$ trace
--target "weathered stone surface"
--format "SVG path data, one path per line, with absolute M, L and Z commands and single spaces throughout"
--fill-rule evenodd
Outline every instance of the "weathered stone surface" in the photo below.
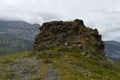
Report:
M 99 33 L 97 29 L 92 29 L 85 26 L 83 21 L 81 20 L 75 19 L 77 20 L 67 22 L 59 21 L 55 21 L 44 23 L 40 28 L 40 32 L 42 32 L 38 35 L 36 37 L 34 45 L 33 52 L 36 53 L 40 52 L 42 50 L 47 49 L 51 49 L 53 47 L 65 46 L 68 47 L 78 47 L 81 51 L 81 53 L 86 54 L 84 55 L 90 54 L 94 55 L 99 54 L 103 55 L 104 53 L 104 43 L 101 39 L 101 35 Z

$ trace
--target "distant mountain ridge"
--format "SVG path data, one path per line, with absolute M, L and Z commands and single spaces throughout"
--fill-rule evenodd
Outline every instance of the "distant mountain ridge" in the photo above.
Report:
M 32 24 L 22 21 L 4 21 L 0 20 L 0 55 L 6 55 L 11 53 L 15 53 L 31 50 L 32 48 L 32 44 L 33 46 L 34 39 L 36 35 L 37 33 L 38 35 L 39 30 L 40 29 L 38 29 L 40 25 L 38 24 Z
M 105 56 L 113 60 L 119 60 L 120 58 L 120 42 L 114 41 L 105 41 L 105 54 L 106 52 Z
M 39 29 L 38 29 L 40 25 L 38 24 L 32 24 L 22 21 L 1 21 L 0 19 L 0 33 L 2 33 L 10 35 L 15 37 L 24 39 L 32 41 L 34 40 L 34 38 L 39 31 Z
M 32 44 L 34 44 L 30 41 L 24 39 L 12 37 L 12 36 L 5 34 L 0 34 L 0 56 L 2 56 L 15 53 L 26 51 L 28 51 L 32 49 Z

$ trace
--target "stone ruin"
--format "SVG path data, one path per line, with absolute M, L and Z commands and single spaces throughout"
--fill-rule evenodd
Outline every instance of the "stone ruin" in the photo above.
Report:
M 48 50 L 52 48 L 52 47 L 56 47 L 63 46 L 70 48 L 68 47 L 78 47 L 80 49 L 80 53 L 84 54 L 95 55 L 104 55 L 104 43 L 101 38 L 101 36 L 98 31 L 97 29 L 93 29 L 85 26 L 83 21 L 78 19 L 77 19 L 73 21 L 67 21 L 65 22 L 61 21 L 57 21 L 47 22 L 42 25 L 39 29 L 40 29 L 40 32 L 36 37 L 33 48 L 33 52 L 37 54 L 38 53 L 43 50 Z

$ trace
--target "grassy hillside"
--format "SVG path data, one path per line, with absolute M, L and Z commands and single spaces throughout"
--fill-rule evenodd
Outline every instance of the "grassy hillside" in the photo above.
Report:
M 16 38 L 6 34 L 0 34 L 0 57 L 2 55 L 6 55 L 10 53 L 15 53 L 23 51 L 27 50 L 26 51 L 31 49 L 32 47 L 32 42 L 24 39 Z
M 99 56 L 99 57 L 90 58 L 80 54 L 76 49 L 75 51 L 75 49 L 70 52 L 63 50 L 61 51 L 57 49 L 52 49 L 48 51 L 47 50 L 43 51 L 38 55 L 34 55 L 34 54 L 30 52 L 26 52 L 0 58 L 0 79 L 5 80 L 9 79 L 12 80 L 19 80 L 23 79 L 28 80 L 119 80 L 120 78 L 120 72 L 119 68 L 115 64 L 110 62 L 106 59 Z
M 104 43 L 101 38 L 101 36 L 97 30 L 98 29 L 92 29 L 84 26 L 83 21 L 81 20 L 76 19 L 76 20 L 69 22 L 55 21 L 46 23 L 45 22 L 41 28 L 40 26 L 41 33 L 37 35 L 37 36 L 34 43 L 32 52 L 25 52 L 4 57 L 0 57 L 0 80 L 119 80 L 120 78 L 120 71 L 119 66 L 111 62 L 104 57 Z M 16 49 L 17 44 L 19 43 L 22 47 L 17 47 L 24 50 L 27 46 L 23 48 L 23 44 L 27 44 L 29 43 L 24 40 L 17 40 L 15 39 L 4 35 L 1 39 L 2 45 L 11 49 Z M 4 41 L 9 46 L 4 45 Z

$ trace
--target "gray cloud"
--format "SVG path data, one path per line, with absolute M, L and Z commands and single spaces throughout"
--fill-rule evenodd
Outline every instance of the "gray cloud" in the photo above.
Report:
M 103 36 L 103 39 L 106 40 L 116 40 L 120 41 L 120 35 L 119 37 L 120 31 L 120 26 L 119 28 L 120 22 L 120 5 L 120 0 L 0 0 L 0 19 L 5 20 L 22 20 L 33 23 L 40 23 L 40 24 L 47 21 L 54 20 L 72 20 L 76 18 L 82 19 L 84 20 L 86 25 L 91 27 L 94 28 L 98 28 L 100 32 Z M 113 35 L 115 36 L 110 36 Z
M 49 13 L 38 13 L 38 17 L 39 15 L 44 21 L 57 20 L 61 19 L 61 16 L 59 14 Z
M 119 11 L 109 10 L 104 9 L 102 10 L 91 10 L 91 12 L 97 14 L 101 15 L 101 19 L 100 19 L 97 21 L 95 27 L 96 25 L 99 30 L 100 28 L 100 31 L 103 35 L 103 39 L 106 40 L 115 40 L 120 41 L 120 34 L 119 36 L 120 32 L 120 25 L 119 27 L 120 23 L 120 11 L 118 10 Z

